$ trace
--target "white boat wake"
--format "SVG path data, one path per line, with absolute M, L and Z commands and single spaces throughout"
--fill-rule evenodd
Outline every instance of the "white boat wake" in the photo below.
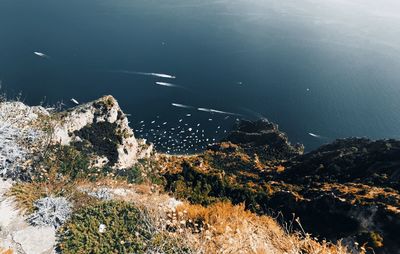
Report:
M 219 110 L 215 109 L 203 108 L 197 108 L 198 111 L 201 111 L 211 113 L 215 113 L 229 115 L 242 116 L 241 114 L 229 112 Z
M 145 72 L 141 72 L 125 70 L 119 70 L 117 71 L 112 71 L 115 72 L 128 74 L 141 75 L 148 76 L 152 76 L 161 78 L 174 79 L 177 77 L 172 75 L 160 73 Z
M 48 59 L 51 58 L 49 56 L 41 52 L 35 52 L 37 51 L 33 52 L 34 54 L 40 57 Z
M 179 88 L 181 88 L 181 86 L 174 84 L 166 82 L 155 82 L 156 85 L 168 87 Z
M 171 103 L 172 106 L 176 107 L 189 109 L 194 108 L 194 107 L 182 104 L 175 103 Z

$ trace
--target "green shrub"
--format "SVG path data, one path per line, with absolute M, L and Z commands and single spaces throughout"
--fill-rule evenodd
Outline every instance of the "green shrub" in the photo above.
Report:
M 125 179 L 129 183 L 134 183 L 139 184 L 143 183 L 144 179 L 143 178 L 142 171 L 139 167 L 135 166 L 130 169 L 119 169 L 116 171 L 116 175 L 118 178 Z
M 131 204 L 121 201 L 109 201 L 92 206 L 86 207 L 78 211 L 72 216 L 70 220 L 59 232 L 59 242 L 58 247 L 59 251 L 66 254 L 81 253 L 144 253 L 146 249 L 146 243 L 151 237 L 150 229 L 148 225 L 144 220 L 144 215 L 135 207 Z M 101 224 L 105 225 L 105 230 L 102 234 L 99 229 Z

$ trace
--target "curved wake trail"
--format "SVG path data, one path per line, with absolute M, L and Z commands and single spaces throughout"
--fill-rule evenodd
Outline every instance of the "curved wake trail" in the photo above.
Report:
M 161 78 L 174 79 L 177 77 L 172 75 L 160 73 L 145 72 L 141 72 L 125 70 L 119 70 L 117 71 L 113 71 L 113 72 L 129 74 L 139 75 L 150 76 L 157 77 Z
M 198 111 L 201 111 L 211 113 L 215 113 L 228 115 L 241 116 L 243 115 L 236 113 L 235 113 L 224 111 L 219 110 L 215 109 L 205 108 L 197 108 Z
M 171 103 L 172 106 L 182 108 L 190 109 L 194 108 L 194 107 L 187 105 L 175 103 Z
M 177 107 L 189 109 L 195 109 L 199 111 L 210 113 L 214 113 L 227 115 L 232 116 L 243 116 L 243 115 L 236 113 L 235 113 L 224 111 L 219 110 L 215 109 L 207 108 L 203 108 L 201 107 L 197 108 L 193 106 L 186 105 L 177 103 L 171 103 L 172 106 Z
M 181 86 L 174 84 L 166 82 L 155 82 L 156 85 L 168 87 L 177 88 L 182 88 Z

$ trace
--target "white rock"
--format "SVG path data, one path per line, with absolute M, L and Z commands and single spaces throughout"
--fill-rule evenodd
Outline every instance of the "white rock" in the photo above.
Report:
M 55 234 L 55 229 L 52 227 L 35 227 L 31 226 L 21 230 L 13 233 L 13 237 L 14 241 L 18 243 L 26 254 L 42 254 L 53 253 L 54 245 L 56 241 Z
M 78 137 L 75 133 L 85 127 L 89 127 L 97 123 L 106 122 L 117 125 L 115 130 L 120 137 L 121 143 L 117 145 L 118 160 L 114 165 L 110 165 L 114 168 L 130 168 L 140 159 L 149 157 L 152 152 L 153 147 L 146 144 L 145 142 L 136 140 L 133 131 L 129 126 L 128 120 L 126 116 L 121 110 L 117 101 L 111 96 L 105 96 L 92 102 L 78 106 L 68 111 L 61 113 L 63 117 L 55 123 L 54 134 L 52 138 L 53 143 L 60 143 L 63 145 L 68 145 L 73 141 L 86 139 L 83 137 Z M 103 166 L 106 164 L 101 162 L 98 157 L 96 166 Z
M 34 227 L 27 224 L 25 216 L 21 215 L 22 213 L 16 207 L 14 201 L 10 198 L 3 195 L 12 187 L 12 182 L 0 180 L 0 248 L 10 249 L 14 251 L 14 253 L 39 254 L 47 254 L 54 253 L 54 246 L 56 242 L 55 230 L 51 227 Z
M 99 233 L 104 233 L 106 230 L 106 225 L 102 224 L 99 225 L 99 231 L 98 229 Z

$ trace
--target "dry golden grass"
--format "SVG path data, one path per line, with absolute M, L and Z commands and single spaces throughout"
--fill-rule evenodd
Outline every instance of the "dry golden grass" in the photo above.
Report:
M 97 201 L 82 192 L 82 189 L 93 190 L 104 187 L 109 188 L 114 195 L 114 199 L 122 200 L 133 203 L 149 217 L 149 223 L 155 226 L 154 232 L 162 236 L 167 236 L 169 241 L 182 243 L 183 248 L 189 247 L 193 253 L 204 254 L 212 253 L 221 254 L 229 253 L 248 254 L 318 254 L 342 254 L 349 253 L 346 248 L 339 243 L 335 244 L 318 240 L 305 233 L 289 232 L 281 227 L 271 216 L 259 216 L 246 210 L 243 205 L 233 205 L 229 203 L 217 203 L 207 207 L 183 203 L 175 209 L 169 205 L 171 197 L 165 193 L 161 192 L 153 186 L 144 184 L 138 185 L 129 184 L 125 182 L 104 178 L 95 183 L 82 180 L 72 185 L 66 185 L 62 182 L 34 183 L 26 183 L 14 185 L 10 192 L 25 211 L 32 211 L 32 204 L 37 199 L 50 194 L 64 193 L 74 204 L 74 209 Z M 175 253 L 185 253 L 179 251 Z
M 28 214 L 32 213 L 34 210 L 34 202 L 39 199 L 50 196 L 63 196 L 70 200 L 74 202 L 74 209 L 78 209 L 85 205 L 91 204 L 94 200 L 86 194 L 80 191 L 76 187 L 76 183 L 61 181 L 50 180 L 46 182 L 32 182 L 18 183 L 12 186 L 12 188 L 8 192 L 6 196 L 13 197 L 17 205 L 21 212 Z
M 250 212 L 245 210 L 243 205 L 234 206 L 229 203 L 218 203 L 206 208 L 198 205 L 193 205 L 185 204 L 178 207 L 177 214 L 183 215 L 187 221 L 203 222 L 203 228 L 200 229 L 198 234 L 188 233 L 183 233 L 183 235 L 193 248 L 200 253 L 244 253 L 259 254 L 301 253 L 340 254 L 348 253 L 347 249 L 340 244 L 334 244 L 326 242 L 319 242 L 307 235 L 296 233 L 287 233 L 273 218 L 266 216 L 259 216 Z M 178 218 L 178 220 L 184 220 L 184 218 Z
M 7 195 L 12 196 L 17 202 L 18 208 L 23 212 L 30 213 L 34 211 L 33 202 L 39 199 L 48 195 L 52 191 L 48 188 L 53 188 L 53 186 L 43 183 L 20 183 L 13 185 Z
M 344 246 L 323 241 L 320 242 L 308 235 L 284 230 L 271 216 L 260 216 L 245 210 L 244 205 L 233 206 L 229 203 L 217 203 L 208 207 L 184 203 L 175 209 L 168 207 L 167 203 L 170 198 L 168 195 L 160 193 L 152 187 L 146 184 L 134 185 L 119 181 L 103 179 L 96 183 L 81 181 L 76 186 L 88 188 L 106 187 L 115 190 L 125 190 L 124 195 L 114 197 L 114 198 L 131 202 L 146 212 L 159 233 L 168 235 L 169 239 L 175 239 L 182 242 L 196 253 L 206 253 L 281 254 L 285 253 L 336 254 L 349 253 Z

